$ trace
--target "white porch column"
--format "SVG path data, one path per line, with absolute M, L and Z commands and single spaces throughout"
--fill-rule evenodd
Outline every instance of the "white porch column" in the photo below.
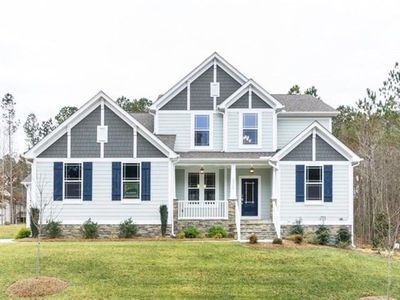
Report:
M 232 163 L 231 168 L 230 186 L 230 195 L 229 199 L 237 199 L 236 185 L 236 165 Z

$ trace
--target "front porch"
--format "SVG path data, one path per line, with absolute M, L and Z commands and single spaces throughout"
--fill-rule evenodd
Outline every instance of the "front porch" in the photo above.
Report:
M 271 239 L 277 235 L 276 230 L 277 208 L 272 196 L 274 191 L 275 175 L 274 168 L 266 162 L 258 162 L 228 164 L 224 163 L 194 164 L 176 163 L 175 168 L 175 192 L 176 196 L 174 202 L 174 231 L 178 232 L 189 226 L 195 226 L 204 232 L 214 225 L 222 225 L 229 234 L 239 240 L 246 239 L 254 232 L 262 240 Z

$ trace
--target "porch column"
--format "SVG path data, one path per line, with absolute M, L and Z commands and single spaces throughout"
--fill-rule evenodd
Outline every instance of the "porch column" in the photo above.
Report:
M 239 201 L 237 196 L 237 192 L 236 171 L 236 165 L 232 163 L 231 167 L 230 188 L 230 194 L 229 201 L 230 201 L 234 202 L 235 206 L 235 218 L 234 223 L 235 221 L 236 225 L 237 240 L 241 241 L 241 233 L 240 214 Z
M 236 166 L 237 165 L 233 164 L 231 166 L 231 170 L 230 187 L 230 195 L 229 199 L 237 199 L 236 184 Z

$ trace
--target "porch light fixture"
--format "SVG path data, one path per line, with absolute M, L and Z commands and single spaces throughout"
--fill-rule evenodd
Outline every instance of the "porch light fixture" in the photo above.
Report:
M 253 166 L 251 166 L 250 171 L 249 170 L 250 174 L 254 174 L 255 172 L 255 170 Z
M 203 166 L 201 166 L 200 171 L 201 174 L 204 174 L 204 170 L 205 171 Z

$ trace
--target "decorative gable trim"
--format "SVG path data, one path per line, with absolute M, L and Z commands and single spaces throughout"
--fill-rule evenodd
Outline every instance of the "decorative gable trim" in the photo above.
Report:
M 246 93 L 249 92 L 250 96 L 250 108 L 251 106 L 251 93 L 256 93 L 259 98 L 274 109 L 282 109 L 284 106 L 267 92 L 267 91 L 254 81 L 255 80 L 250 79 L 235 92 L 217 107 L 221 110 L 224 110 L 228 108 L 236 101 L 240 98 Z
M 345 145 L 323 126 L 317 121 L 315 121 L 302 132 L 298 135 L 277 153 L 271 158 L 271 161 L 280 161 L 288 154 L 312 134 L 313 140 L 313 160 L 315 160 L 315 143 L 314 143 L 316 135 L 317 135 L 326 142 L 332 147 L 340 154 L 352 163 L 356 163 L 361 161 L 362 159 Z
M 154 102 L 150 108 L 151 111 L 156 111 L 162 107 L 173 98 L 186 88 L 190 87 L 190 83 L 196 79 L 216 63 L 220 68 L 231 76 L 241 84 L 244 84 L 248 79 L 240 72 L 229 63 L 221 56 L 216 52 L 211 55 L 181 80 L 177 83 L 163 95 L 159 99 Z M 190 96 L 190 91 L 188 88 L 188 99 Z
M 48 135 L 41 141 L 31 149 L 24 154 L 24 157 L 30 159 L 35 158 L 82 120 L 98 107 L 104 101 L 108 108 L 133 128 L 135 128 L 152 144 L 169 157 L 177 157 L 177 154 L 167 146 L 147 129 L 120 107 L 107 95 L 104 92 L 100 91 L 93 97 L 83 105 L 80 109 Z

